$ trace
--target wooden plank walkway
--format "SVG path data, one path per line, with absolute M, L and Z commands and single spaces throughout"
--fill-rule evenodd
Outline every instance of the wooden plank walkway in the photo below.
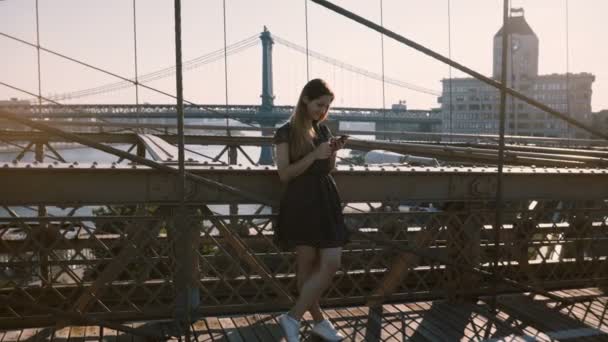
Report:
M 552 293 L 578 301 L 575 305 L 561 305 L 547 298 L 531 295 L 505 295 L 498 297 L 497 313 L 492 313 L 489 306 L 483 301 L 473 304 L 455 304 L 442 301 L 395 304 L 386 304 L 379 308 L 356 307 L 331 308 L 324 311 L 326 315 L 345 336 L 347 341 L 608 341 L 608 316 L 607 311 L 608 297 L 598 289 L 559 290 Z M 262 342 L 273 341 L 284 341 L 277 319 L 278 313 L 260 313 L 252 315 L 207 317 L 191 324 L 192 339 L 196 341 Z M 61 329 L 40 328 L 6 331 L 0 330 L 0 342 L 39 341 L 65 342 L 110 341 L 128 342 L 143 341 L 141 337 L 129 335 L 106 328 L 92 327 L 66 327 Z M 130 322 L 129 327 L 152 329 L 167 334 L 171 333 L 169 322 Z M 306 315 L 301 330 L 302 341 L 322 341 L 310 334 L 312 319 Z M 168 340 L 181 341 L 176 336 Z

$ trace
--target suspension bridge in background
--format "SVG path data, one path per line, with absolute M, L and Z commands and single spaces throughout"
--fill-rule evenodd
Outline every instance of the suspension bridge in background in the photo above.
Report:
M 260 105 L 199 105 L 183 99 L 181 71 L 257 46 L 257 35 L 199 58 L 181 64 L 181 44 L 176 44 L 176 67 L 156 71 L 133 80 L 117 75 L 119 82 L 50 97 L 1 83 L 37 98 L 38 104 L 8 104 L 0 107 L 0 142 L 15 149 L 13 160 L 0 163 L 0 324 L 2 341 L 114 339 L 269 341 L 282 339 L 276 314 L 290 307 L 297 292 L 294 252 L 280 250 L 273 242 L 273 225 L 282 189 L 271 155 L 271 136 L 277 124 L 288 119 L 293 107 L 274 105 L 272 57 L 273 42 L 379 81 L 437 96 L 436 92 L 342 63 L 264 31 L 262 35 L 262 100 Z M 506 86 L 505 80 L 494 80 L 330 2 L 310 0 L 324 8 L 452 66 L 496 88 L 502 94 L 501 129 L 497 136 L 441 133 L 441 116 L 435 111 L 375 108 L 332 108 L 330 125 L 336 134 L 373 135 L 373 140 L 351 139 L 347 147 L 357 153 L 341 157 L 334 174 L 353 239 L 343 250 L 342 266 L 320 302 L 327 317 L 352 341 L 553 340 L 606 341 L 608 265 L 608 179 L 606 135 Z M 504 136 L 504 104 L 508 94 L 594 135 L 597 140 Z M 64 105 L 58 101 L 96 95 L 133 86 L 160 92 L 144 83 L 176 73 L 176 104 L 133 104 Z M 73 160 L 57 145 L 69 142 L 111 155 L 111 162 Z M 402 158 L 390 163 L 371 164 L 355 157 L 374 150 L 390 151 Z M 346 130 L 341 122 L 373 122 L 374 131 Z M 180 0 L 175 0 L 176 42 L 181 41 Z M 216 122 L 185 123 L 185 119 L 226 120 L 226 126 Z M 310 332 L 312 319 L 306 315 L 301 332 L 305 336 Z M 216 155 L 208 155 L 195 147 L 217 146 Z M 507 24 L 508 1 L 504 1 L 503 24 Z M 261 132 L 256 136 L 238 135 L 240 131 Z

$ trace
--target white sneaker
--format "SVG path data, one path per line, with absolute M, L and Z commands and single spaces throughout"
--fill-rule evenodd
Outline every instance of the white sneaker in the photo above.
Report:
M 299 338 L 300 322 L 295 319 L 286 313 L 279 316 L 278 320 L 288 342 L 299 342 L 300 340 Z
M 311 332 L 321 337 L 326 340 L 331 341 L 340 341 L 346 337 L 337 330 L 335 328 L 329 320 L 325 319 L 320 322 L 314 325 Z

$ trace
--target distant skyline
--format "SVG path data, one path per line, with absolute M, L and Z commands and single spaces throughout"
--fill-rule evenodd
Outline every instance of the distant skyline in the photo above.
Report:
M 134 76 L 133 0 L 39 0 L 40 42 L 44 47 L 129 78 Z M 608 25 L 604 17 L 608 10 L 608 3 L 604 0 L 569 1 L 569 72 L 589 72 L 596 76 L 592 101 L 593 112 L 608 108 L 608 46 L 603 44 Z M 376 73 L 381 73 L 381 46 L 379 34 L 309 1 L 308 6 L 309 48 L 324 55 Z M 451 0 L 452 59 L 489 76 L 492 71 L 492 38 L 502 25 L 502 0 Z M 302 46 L 306 46 L 305 33 L 304 0 L 226 0 L 227 45 L 260 33 L 265 25 L 273 34 Z M 448 0 L 383 0 L 383 20 L 387 28 L 447 56 L 448 52 Z M 137 0 L 137 46 L 139 75 L 175 65 L 174 43 L 173 0 Z M 539 74 L 566 73 L 566 0 L 512 0 L 512 7 L 524 7 L 526 19 L 540 40 Z M 222 0 L 182 0 L 183 60 L 188 60 L 223 48 Z M 385 36 L 385 76 L 430 89 L 441 91 L 441 79 L 448 77 L 448 67 Z M 310 76 L 326 78 L 337 94 L 334 106 L 363 107 L 382 107 L 382 84 L 311 58 Z M 76 91 L 121 81 L 43 52 L 41 60 L 42 94 L 46 95 Z M 228 58 L 228 102 L 232 104 L 259 104 L 261 92 L 261 44 Z M 0 35 L 1 81 L 33 92 L 38 93 L 36 49 Z M 275 43 L 273 54 L 275 105 L 293 105 L 306 79 L 306 56 Z M 184 98 L 196 103 L 225 103 L 224 64 L 221 60 L 184 73 Z M 36 39 L 35 0 L 7 0 L 0 2 L 0 32 L 34 43 Z M 410 109 L 438 108 L 437 97 L 386 84 L 386 107 L 405 99 Z M 380 24 L 380 0 L 333 0 L 334 3 Z M 132 87 L 117 92 L 72 100 L 63 103 L 135 103 L 135 91 Z M 168 97 L 141 88 L 140 103 L 175 103 Z M 174 76 L 147 83 L 165 92 L 175 94 Z M 31 97 L 0 85 L 0 99 Z M 453 77 L 464 77 L 463 73 L 453 70 Z

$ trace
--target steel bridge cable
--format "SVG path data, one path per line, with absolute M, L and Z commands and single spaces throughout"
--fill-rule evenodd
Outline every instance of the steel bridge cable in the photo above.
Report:
M 566 37 L 566 78 L 566 109 L 568 115 L 572 116 L 570 112 L 571 111 L 570 104 L 570 86 L 569 63 L 569 1 L 565 0 L 565 15 Z M 567 124 L 567 138 L 570 139 L 570 126 L 571 125 Z
M 480 73 L 446 57 L 424 46 L 402 36 L 392 31 L 382 27 L 371 21 L 355 14 L 326 0 L 310 0 L 328 9 L 346 17 L 378 32 L 382 32 L 387 36 L 422 53 L 442 62 L 448 64 L 461 71 L 495 88 L 501 88 L 501 84 L 495 80 Z M 569 123 L 583 130 L 608 141 L 608 134 L 587 125 L 557 111 L 548 106 L 517 91 L 507 87 L 506 92 L 510 95 Z
M 453 92 L 452 83 L 452 67 L 450 64 L 448 67 L 448 77 L 449 99 L 449 122 L 450 142 L 452 142 L 453 126 L 453 95 L 452 90 Z M 451 34 L 451 0 L 447 0 L 448 27 L 448 58 L 452 59 Z
M 185 215 L 186 195 L 186 174 L 184 161 L 185 157 L 184 146 L 185 148 L 184 129 L 184 112 L 182 66 L 181 4 L 181 0 L 174 0 L 174 30 L 175 38 L 176 82 L 177 127 L 178 133 L 178 176 L 176 180 L 176 186 L 179 196 L 179 213 L 177 216 Z M 191 320 L 191 304 L 190 295 L 186 295 L 186 309 L 184 315 L 176 315 L 176 318 L 189 323 Z M 190 291 L 185 283 L 177 283 L 176 290 L 180 289 L 189 293 Z M 179 264 L 180 259 L 178 259 L 178 270 L 176 270 L 178 277 L 183 272 L 186 265 L 180 265 Z M 185 338 L 187 342 L 190 342 L 190 329 L 186 329 L 186 334 Z M 178 229 L 185 227 L 178 223 Z M 182 303 L 176 303 L 178 310 Z M 184 234 L 187 232 L 183 231 L 180 233 Z
M 83 97 L 117 90 L 132 86 L 135 83 L 131 80 L 128 81 L 121 81 L 83 90 L 56 95 L 48 98 L 59 100 Z M 217 54 L 224 50 L 222 49 L 190 61 L 185 63 L 186 67 L 185 69 L 192 69 L 215 61 L 220 59 L 224 56 Z M 174 72 L 175 67 L 169 67 L 140 76 L 138 83 L 147 82 L 171 76 Z M 248 43 L 250 45 L 234 47 L 230 53 L 236 53 L 242 51 L 242 48 L 248 48 L 257 44 L 257 41 L 254 39 Z M 206 59 L 200 59 L 204 57 Z
M 308 50 L 304 47 L 298 45 L 276 35 L 273 35 L 273 39 L 277 43 L 302 53 L 304 53 L 324 62 L 337 66 L 341 68 L 366 77 L 380 81 L 382 80 L 382 75 L 354 66 L 314 51 Z M 439 96 L 442 92 L 418 86 L 392 78 L 385 77 L 385 82 L 396 86 L 418 92 L 435 96 Z
M 508 63 L 510 58 L 511 72 L 507 81 L 507 86 L 509 86 L 513 89 L 516 89 L 516 78 L 514 64 L 513 35 L 509 33 L 508 37 L 509 47 Z M 513 129 L 512 134 L 517 136 L 519 135 L 518 124 L 518 114 L 516 108 L 515 98 L 511 96 L 510 98 L 511 102 L 510 115 L 513 119 Z M 513 10 L 509 4 L 509 23 L 511 20 Z M 505 30 L 507 29 L 505 25 Z
M 224 53 L 224 67 L 225 89 L 225 97 L 226 109 L 225 107 L 226 115 L 226 132 L 229 137 L 230 135 L 228 113 L 228 77 L 227 54 L 227 40 L 226 17 L 226 2 L 227 1 L 223 0 L 223 31 Z
M 308 5 L 307 7 L 308 0 L 304 0 L 305 12 L 305 27 L 306 55 L 306 70 L 307 82 L 310 81 L 309 70 L 309 44 L 308 23 Z M 275 35 L 275 39 L 276 41 L 276 37 Z
M 138 61 L 137 38 L 137 32 L 136 9 L 136 0 L 133 0 L 133 24 L 134 46 L 134 62 L 135 84 L 135 89 L 136 111 L 137 113 L 136 118 L 136 122 L 139 126 L 140 120 L 139 122 L 140 117 L 139 94 L 139 90 L 138 67 Z
M 133 82 L 120 81 L 96 87 L 58 95 L 50 97 L 57 100 L 70 99 L 94 95 L 126 88 L 132 86 Z M 224 57 L 223 55 L 224 49 L 220 49 L 211 53 L 204 55 L 183 63 L 183 70 L 191 70 L 216 61 Z M 175 72 L 175 67 L 173 66 L 139 76 L 139 83 L 152 81 L 172 76 Z M 229 54 L 235 54 L 257 45 L 259 42 L 256 37 L 251 37 L 234 44 L 228 47 Z
M 386 113 L 385 90 L 385 68 L 384 45 L 384 35 L 380 32 L 381 42 L 381 59 L 382 81 L 382 100 L 383 116 L 384 126 L 386 129 Z M 380 6 L 380 25 L 383 26 L 383 0 L 379 0 Z M 386 140 L 386 134 L 382 137 Z
M 498 270 L 500 258 L 500 232 L 503 222 L 503 176 L 505 137 L 505 120 L 506 116 L 507 86 L 507 63 L 508 53 L 513 61 L 512 51 L 507 51 L 510 47 L 508 39 L 511 35 L 508 28 L 510 12 L 509 0 L 503 0 L 503 20 L 502 43 L 501 87 L 500 92 L 500 110 L 498 160 L 497 168 L 496 203 L 496 210 L 494 228 L 494 241 L 493 276 L 492 289 L 493 289 L 492 304 L 492 308 L 496 310 L 497 296 L 497 289 L 500 278 L 498 274 Z
M 123 80 L 128 82 L 133 83 L 133 81 L 123 76 L 117 74 L 92 65 L 78 60 L 68 56 L 61 54 L 51 50 L 41 47 L 41 50 L 76 63 L 92 69 L 109 75 Z M 141 84 L 141 86 L 147 89 L 163 95 L 176 99 L 176 96 L 171 94 L 146 85 Z M 35 47 L 35 45 L 31 43 L 7 34 L 0 32 L 0 36 L 3 36 L 9 38 L 30 46 Z M 203 105 L 198 105 L 190 101 L 185 100 L 183 101 L 189 103 L 187 104 L 198 106 L 207 110 L 214 113 L 221 115 L 225 115 L 225 113 L 222 113 L 216 110 Z M 246 124 L 253 127 L 255 127 L 252 124 Z M 33 95 L 34 97 L 37 95 Z
M 39 18 L 39 2 L 40 1 L 36 0 L 35 6 L 36 18 L 36 39 L 37 61 L 37 65 L 38 87 L 38 103 L 40 107 L 42 105 L 42 101 L 41 99 L 42 95 L 41 86 L 41 66 L 40 45 L 40 41 Z
M 56 96 L 55 99 L 71 99 L 90 96 L 100 94 L 116 91 L 127 88 L 132 86 L 132 82 L 118 82 L 110 84 L 80 91 L 78 91 L 76 95 L 72 95 L 72 93 L 59 95 L 63 97 Z M 140 78 L 139 85 L 143 82 L 149 82 L 172 76 L 174 71 L 163 74 L 159 74 L 152 77 Z M 182 68 L 185 71 L 191 70 L 200 66 L 214 62 L 222 58 L 224 56 L 215 56 L 214 58 L 198 64 Z M 236 50 L 231 51 L 231 53 L 237 53 L 245 50 L 258 44 L 258 42 L 253 42 L 244 46 L 243 46 Z

